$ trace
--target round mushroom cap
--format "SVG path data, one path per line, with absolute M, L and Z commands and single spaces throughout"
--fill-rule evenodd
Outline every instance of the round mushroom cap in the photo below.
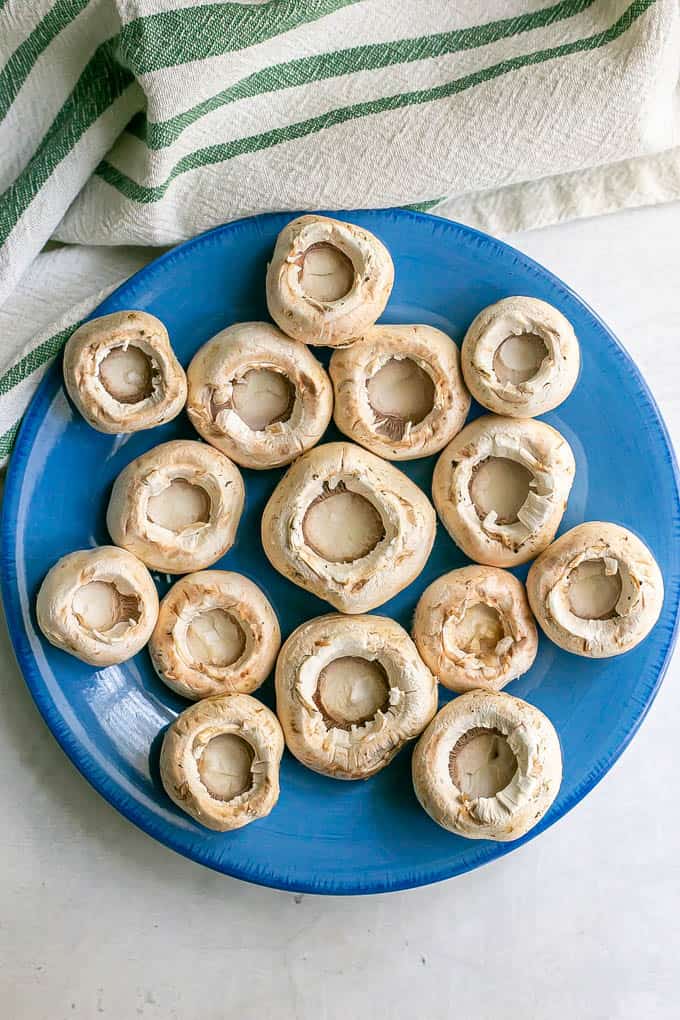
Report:
M 451 571 L 434 581 L 422 594 L 415 611 L 413 636 L 419 652 L 426 664 L 443 685 L 452 690 L 462 692 L 483 688 L 498 691 L 530 669 L 536 657 L 538 642 L 537 630 L 529 606 L 523 584 L 511 574 L 499 568 L 473 565 Z
M 562 760 L 558 737 L 550 720 L 535 707 L 509 694 L 477 690 L 456 697 L 441 709 L 417 743 L 412 760 L 412 770 L 415 793 L 421 805 L 434 821 L 447 830 L 467 838 L 509 841 L 520 838 L 537 824 L 553 802 L 559 790 L 562 774 Z
M 281 641 L 279 625 L 275 612 L 262 591 L 248 578 L 233 572 L 210 570 L 188 575 L 177 581 L 162 600 L 157 623 L 148 646 L 154 667 L 163 682 L 179 694 L 192 700 L 228 693 L 250 693 L 261 685 L 273 669 Z
M 335 608 L 346 613 L 362 613 L 379 606 L 402 590 L 421 572 L 429 556 L 435 536 L 436 520 L 433 508 L 421 490 L 398 469 L 360 447 L 347 443 L 330 443 L 310 450 L 291 466 L 270 497 L 262 517 L 262 544 L 270 563 L 289 580 L 330 603 Z
M 470 325 L 462 346 L 462 370 L 469 390 L 478 402 L 493 412 L 512 417 L 532 417 L 543 414 L 556 407 L 566 399 L 577 381 L 580 365 L 579 345 L 571 324 L 556 308 L 539 299 L 513 295 L 482 310 Z
M 142 311 L 122 311 L 92 319 L 77 329 L 65 345 L 63 365 L 64 381 L 71 400 L 88 423 L 98 431 L 110 434 L 130 433 L 155 427 L 174 419 L 183 408 L 188 393 L 185 374 L 172 349 L 167 330 L 162 322 L 154 316 Z
M 405 742 L 418 735 L 434 715 L 437 705 L 436 681 L 422 661 L 407 633 L 392 619 L 371 615 L 350 617 L 331 614 L 305 622 L 284 643 L 276 667 L 277 711 L 290 752 L 310 769 L 335 778 L 349 780 L 369 777 L 386 766 Z
M 217 831 L 228 831 L 240 828 L 270 813 L 279 798 L 279 769 L 284 747 L 283 735 L 277 718 L 265 705 L 249 695 L 237 693 L 204 699 L 192 705 L 179 715 L 165 733 L 160 754 L 160 772 L 164 788 L 175 804 L 205 827 Z
M 131 553 L 112 545 L 73 552 L 61 558 L 48 572 L 38 593 L 36 610 L 38 623 L 43 634 L 52 645 L 91 665 L 102 667 L 120 663 L 134 656 L 147 643 L 156 622 L 159 608 L 157 591 L 147 568 Z
M 458 347 L 443 331 L 427 325 L 389 326 L 371 327 L 350 346 L 333 352 L 329 368 L 335 392 L 334 419 L 337 427 L 351 439 L 378 455 L 390 460 L 406 460 L 430 455 L 441 450 L 462 427 L 470 407 L 470 397 L 462 379 Z
M 433 475 L 433 499 L 442 522 L 453 539 L 466 555 L 477 562 L 493 566 L 508 567 L 519 565 L 534 557 L 551 542 L 562 519 L 575 474 L 574 456 L 566 439 L 555 429 L 543 422 L 530 419 L 517 419 L 488 415 L 479 418 L 465 427 L 442 452 Z
M 661 612 L 664 594 L 663 578 L 652 553 L 637 536 L 621 526 L 604 522 L 587 522 L 574 528 L 558 538 L 532 565 L 527 578 L 527 593 L 534 615 L 546 635 L 561 648 L 585 657 L 604 658 L 627 652 L 641 642 L 653 628 Z
M 244 485 L 239 470 L 225 455 L 204 443 L 188 440 L 175 440 L 154 447 L 131 462 L 120 474 L 114 484 L 107 512 L 107 526 L 114 542 L 138 556 L 149 568 L 168 573 L 186 573 L 212 565 L 233 546 L 244 502 Z
M 319 441 L 330 421 L 333 403 L 331 383 L 324 369 L 304 344 L 290 338 L 268 323 L 250 322 L 234 325 L 222 331 L 200 348 L 188 368 L 189 393 L 187 411 L 192 424 L 203 438 L 242 466 L 258 469 L 280 466 L 288 463 Z
M 389 252 L 374 234 L 353 224 L 322 216 L 305 215 L 290 222 L 279 235 L 267 273 L 266 290 L 269 313 L 280 328 L 288 335 L 307 344 L 334 347 L 346 344 L 375 323 L 387 304 L 394 280 L 394 267 Z

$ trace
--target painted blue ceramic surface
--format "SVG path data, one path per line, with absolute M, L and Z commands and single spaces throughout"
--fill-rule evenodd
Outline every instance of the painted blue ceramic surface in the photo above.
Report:
M 40 582 L 55 559 L 72 550 L 108 542 L 104 512 L 113 479 L 134 456 L 165 440 L 193 435 L 184 415 L 165 427 L 128 437 L 109 437 L 92 431 L 69 404 L 61 384 L 60 364 L 46 376 L 23 424 L 6 483 L 3 529 L 4 596 L 12 639 L 28 685 L 51 730 L 84 775 L 123 814 L 163 843 L 212 868 L 260 883 L 291 889 L 332 893 L 374 892 L 423 884 L 470 870 L 520 845 L 464 840 L 440 830 L 418 806 L 410 780 L 410 747 L 389 768 L 367 781 L 346 783 L 315 775 L 286 754 L 282 768 L 280 801 L 271 816 L 233 834 L 209 833 L 175 808 L 165 796 L 157 772 L 162 731 L 186 704 L 158 681 L 145 651 L 126 664 L 96 671 L 48 645 L 37 632 L 33 607 Z M 571 320 L 582 345 L 583 365 L 580 379 L 571 397 L 546 419 L 566 435 L 576 456 L 577 475 L 561 531 L 589 519 L 613 520 L 632 528 L 649 544 L 666 579 L 666 597 L 660 622 L 646 642 L 623 657 L 593 662 L 565 654 L 541 636 L 538 658 L 530 673 L 506 688 L 546 712 L 558 730 L 564 754 L 564 781 L 557 801 L 530 838 L 576 804 L 614 763 L 641 721 L 661 680 L 673 641 L 680 579 L 679 508 L 676 468 L 664 424 L 635 366 L 604 325 L 564 284 L 526 257 L 485 235 L 434 217 L 400 211 L 354 212 L 345 217 L 375 232 L 393 253 L 397 281 L 383 321 L 400 323 L 425 322 L 443 329 L 459 342 L 479 309 L 509 294 L 533 295 L 553 303 Z M 165 255 L 126 283 L 99 308 L 100 314 L 130 307 L 151 312 L 166 322 L 176 352 L 185 366 L 201 344 L 230 323 L 267 317 L 264 295 L 265 266 L 277 235 L 291 215 L 270 215 L 219 228 Z M 244 573 L 263 587 L 279 614 L 284 636 L 302 621 L 328 610 L 327 605 L 281 578 L 267 563 L 259 541 L 259 521 L 264 504 L 283 471 L 245 472 L 247 502 L 236 545 L 218 565 Z M 419 594 L 435 577 L 467 561 L 441 528 L 425 571 L 408 589 L 379 609 L 408 627 Z M 434 458 L 400 466 L 428 492 Z M 271 706 L 274 688 L 270 678 L 259 694 Z M 156 576 L 161 594 L 170 579 Z

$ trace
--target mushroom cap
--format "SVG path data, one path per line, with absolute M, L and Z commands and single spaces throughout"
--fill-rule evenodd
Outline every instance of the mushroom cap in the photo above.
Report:
M 208 341 L 195 355 L 188 369 L 189 393 L 187 411 L 192 424 L 203 438 L 242 466 L 259 469 L 285 465 L 319 441 L 330 421 L 333 403 L 332 387 L 324 369 L 304 344 L 290 338 L 268 323 L 248 322 L 230 326 Z M 294 386 L 294 397 L 289 417 L 285 421 L 275 420 L 262 429 L 253 430 L 233 406 L 234 389 L 247 373 L 260 369 L 281 373 Z
M 647 636 L 657 621 L 663 604 L 664 588 L 661 572 L 650 550 L 636 535 L 616 524 L 604 522 L 587 522 L 572 529 L 561 536 L 541 554 L 531 566 L 527 579 L 527 594 L 536 619 L 547 636 L 562 649 L 587 657 L 600 658 L 621 654 L 633 648 Z M 600 561 L 603 565 L 602 576 L 612 578 L 618 576 L 619 590 L 614 609 L 603 618 L 582 618 L 573 611 L 570 600 L 570 574 L 588 561 Z
M 526 562 L 547 547 L 555 535 L 565 510 L 575 471 L 574 455 L 566 439 L 555 429 L 541 421 L 486 415 L 468 424 L 443 451 L 436 465 L 433 477 L 433 499 L 442 522 L 457 545 L 473 560 L 490 566 L 511 567 Z M 529 494 L 512 523 L 498 523 L 494 513 L 488 513 L 483 520 L 478 513 L 469 490 L 478 466 L 490 458 L 510 460 L 524 467 L 533 477 Z
M 337 427 L 351 439 L 378 455 L 390 460 L 404 460 L 427 456 L 441 450 L 462 427 L 470 407 L 470 396 L 462 379 L 458 347 L 443 331 L 427 325 L 389 325 L 369 327 L 351 346 L 334 351 L 329 367 L 335 393 L 334 419 Z M 420 421 L 414 422 L 379 414 L 370 403 L 367 384 L 389 361 L 409 359 L 430 379 L 434 390 L 432 410 Z
M 141 311 L 121 311 L 90 320 L 76 330 L 65 345 L 63 365 L 64 381 L 71 400 L 89 424 L 98 431 L 109 434 L 130 433 L 155 427 L 174 419 L 183 408 L 187 394 L 186 376 L 172 349 L 167 329 L 157 317 Z M 149 395 L 136 402 L 123 402 L 115 398 L 103 384 L 100 375 L 100 365 L 114 349 L 136 347 L 149 359 L 151 370 Z
M 436 681 L 419 656 L 408 634 L 392 619 L 373 615 L 347 616 L 329 614 L 306 622 L 296 629 L 283 645 L 276 667 L 277 711 L 290 752 L 310 769 L 335 778 L 349 780 L 369 777 L 386 766 L 405 742 L 417 736 L 432 718 L 438 705 Z M 359 724 L 333 725 L 320 706 L 317 691 L 320 675 L 331 662 L 344 657 L 358 658 L 378 663 L 384 671 L 389 692 L 384 708 L 378 709 L 373 717 Z
M 408 585 L 422 570 L 430 554 L 436 531 L 435 513 L 426 496 L 411 480 L 395 467 L 358 446 L 341 442 L 322 445 L 307 452 L 291 466 L 270 497 L 262 516 L 262 541 L 265 553 L 274 567 L 292 582 L 324 599 L 341 612 L 362 613 L 381 605 Z M 328 560 L 309 544 L 304 527 L 305 515 L 313 502 L 345 490 L 356 493 L 372 504 L 382 522 L 383 536 L 367 554 L 348 562 Z
M 114 542 L 133 553 L 152 569 L 169 573 L 187 573 L 213 565 L 233 545 L 245 498 L 243 480 L 237 467 L 223 454 L 204 443 L 188 440 L 175 440 L 157 446 L 136 458 L 121 472 L 114 483 L 107 512 L 107 526 Z M 148 515 L 149 500 L 161 493 L 178 479 L 203 489 L 209 500 L 209 520 L 189 525 L 179 532 L 175 532 L 151 520 Z
M 415 611 L 413 637 L 423 660 L 443 685 L 454 691 L 463 692 L 481 688 L 497 691 L 530 669 L 536 657 L 538 642 L 537 631 L 523 584 L 510 573 L 499 568 L 477 565 L 472 565 L 449 572 L 437 579 L 423 592 Z M 463 643 L 458 629 L 470 611 L 474 614 L 476 607 L 482 607 L 482 614 Z
M 156 587 L 146 567 L 131 553 L 112 545 L 72 552 L 63 557 L 49 570 L 38 592 L 36 610 L 39 627 L 49 642 L 58 648 L 93 666 L 107 666 L 123 662 L 136 654 L 148 641 L 156 622 L 159 608 Z M 74 601 L 80 590 L 94 583 L 114 586 L 118 619 L 106 629 L 88 626 Z
M 281 641 L 280 629 L 275 612 L 263 592 L 246 577 L 229 571 L 209 570 L 188 575 L 177 581 L 162 600 L 157 623 L 148 646 L 153 664 L 160 678 L 177 693 L 192 700 L 228 693 L 250 693 L 262 684 L 273 668 Z M 222 610 L 240 627 L 243 638 L 243 648 L 237 659 L 226 664 L 210 661 L 197 661 L 190 648 L 191 628 L 200 615 Z
M 160 754 L 160 772 L 164 788 L 175 804 L 205 827 L 217 831 L 227 831 L 237 829 L 269 814 L 277 802 L 279 794 L 279 768 L 284 746 L 283 734 L 276 716 L 263 704 L 247 694 L 235 693 L 204 699 L 190 706 L 178 716 L 165 733 Z M 214 796 L 203 782 L 199 768 L 200 759 L 210 741 L 225 734 L 233 734 L 249 745 L 252 752 L 251 774 L 252 784 L 249 789 L 227 800 Z
M 521 418 L 542 415 L 562 403 L 573 389 L 578 377 L 580 366 L 580 354 L 578 342 L 571 324 L 555 307 L 539 299 L 512 295 L 482 310 L 473 321 L 464 339 L 461 351 L 463 375 L 470 392 L 481 405 L 498 414 Z M 542 341 L 545 353 L 536 373 L 523 380 L 502 379 L 497 375 L 496 356 L 506 340 L 516 336 L 535 337 Z
M 477 690 L 457 696 L 440 710 L 417 743 L 412 760 L 412 770 L 415 793 L 421 805 L 434 821 L 447 830 L 465 837 L 509 841 L 520 838 L 538 823 L 553 802 L 559 790 L 562 774 L 562 761 L 559 741 L 551 721 L 535 707 L 509 694 Z M 461 791 L 454 781 L 452 755 L 462 737 L 479 735 L 480 730 L 499 736 L 515 758 L 516 770 L 507 784 L 491 796 L 474 796 Z
M 375 235 L 355 225 L 323 216 L 305 215 L 292 220 L 279 234 L 266 278 L 266 291 L 269 313 L 280 328 L 291 337 L 309 344 L 335 347 L 346 343 L 374 324 L 385 308 L 391 292 L 394 278 L 394 267 L 388 250 Z M 302 268 L 307 250 L 318 245 L 329 245 L 341 252 L 353 265 L 354 279 L 349 291 L 335 301 L 321 301 L 306 294 L 301 283 Z

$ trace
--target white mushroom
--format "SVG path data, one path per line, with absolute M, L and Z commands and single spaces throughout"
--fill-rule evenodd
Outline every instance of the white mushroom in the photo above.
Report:
M 244 486 L 239 470 L 225 455 L 203 443 L 187 440 L 176 440 L 155 447 L 133 460 L 120 474 L 114 484 L 107 512 L 107 525 L 114 542 L 132 552 L 152 569 L 169 573 L 186 573 L 212 565 L 233 545 L 244 502 Z
M 241 465 L 252 468 L 270 468 L 286 464 L 319 441 L 329 423 L 333 407 L 332 387 L 324 369 L 305 345 L 286 336 L 268 323 L 249 322 L 234 325 L 217 334 L 198 351 L 188 369 L 189 396 L 187 410 L 192 423 L 202 437 Z
M 378 455 L 390 460 L 403 460 L 426 456 L 440 451 L 462 427 L 470 407 L 470 397 L 462 379 L 458 347 L 444 332 L 427 325 L 403 326 L 376 326 L 369 329 L 351 346 L 334 352 L 329 367 L 335 393 L 334 419 L 338 428 L 353 440 Z
M 414 790 L 421 805 L 438 825 L 463 837 L 508 841 L 517 839 L 534 827 L 547 811 L 558 793 L 562 775 L 562 761 L 558 737 L 549 719 L 532 705 L 504 693 L 473 691 L 452 699 L 436 716 L 417 743 L 412 760 Z
M 280 631 L 276 614 L 262 591 L 248 578 L 233 572 L 210 570 L 187 575 L 174 584 L 162 601 L 157 623 L 149 644 L 149 649 L 153 664 L 161 679 L 178 694 L 193 700 L 224 693 L 250 693 L 262 684 L 273 668 L 280 645 Z
M 374 324 L 386 306 L 394 281 L 394 268 L 388 250 L 372 233 L 352 224 L 321 216 L 305 215 L 294 220 L 279 234 L 266 279 L 267 302 L 270 315 L 286 334 L 308 344 L 334 347 L 345 344 Z
M 218 831 L 238 829 L 270 813 L 279 797 L 279 768 L 284 746 L 283 734 L 276 716 L 258 700 L 246 694 L 238 693 L 203 699 L 182 712 L 168 729 L 163 740 L 160 758 L 161 778 L 166 792 L 176 805 L 207 828 Z
M 599 658 L 614 656 L 632 649 L 646 637 L 658 619 L 662 606 L 664 594 L 663 578 L 656 562 L 648 548 L 630 531 L 615 524 L 602 522 L 587 522 L 574 528 L 560 537 L 542 553 L 531 567 L 527 580 L 527 594 L 536 619 L 548 637 L 563 649 L 586 657 Z
M 433 478 L 433 498 L 442 522 L 458 546 L 473 560 L 493 566 L 515 566 L 532 558 L 550 543 L 561 521 L 575 474 L 575 462 L 570 446 L 558 431 L 541 421 L 484 416 L 465 427 L 444 450 L 436 465 Z
M 561 404 L 573 389 L 579 373 L 580 359 L 579 345 L 571 324 L 556 308 L 541 300 L 529 297 L 515 296 L 506 298 L 482 310 L 468 329 L 462 347 L 462 368 L 466 383 L 473 396 L 485 407 L 494 412 L 513 417 L 531 417 L 543 414 Z
M 264 550 L 272 565 L 289 580 L 324 599 L 341 612 L 360 613 L 377 607 L 406 587 L 421 571 L 433 546 L 436 524 L 434 510 L 421 490 L 398 469 L 359 447 L 346 443 L 333 443 L 317 447 L 300 457 L 290 468 L 273 493 L 262 515 L 262 539 Z
M 386 766 L 405 742 L 417 736 L 432 718 L 437 708 L 436 681 L 423 663 L 407 633 L 394 620 L 372 615 L 351 617 L 330 614 L 304 623 L 284 643 L 276 667 L 277 711 L 289 750 L 309 769 L 340 779 L 366 778 Z
M 131 553 L 113 546 L 104 546 L 70 553 L 59 560 L 48 572 L 39 591 L 37 601 L 37 618 L 40 629 L 51 644 L 93 666 L 108 666 L 122 662 L 132 657 L 147 643 L 156 622 L 159 607 L 156 589 L 147 568 Z
M 441 683 L 452 690 L 461 692 L 482 688 L 497 691 L 529 670 L 536 656 L 538 641 L 536 628 L 522 583 L 507 571 L 493 567 L 474 565 L 449 572 L 432 583 L 421 596 L 415 611 L 413 637 L 422 658 Z
M 183 408 L 188 393 L 185 374 L 171 347 L 167 330 L 162 322 L 154 316 L 141 311 L 123 311 L 95 318 L 77 329 L 65 345 L 63 368 L 65 385 L 74 404 L 92 427 L 104 433 L 130 433 L 155 427 L 176 417 Z

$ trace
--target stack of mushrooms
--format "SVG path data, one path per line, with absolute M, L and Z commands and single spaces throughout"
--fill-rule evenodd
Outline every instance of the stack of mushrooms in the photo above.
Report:
M 601 657 L 624 653 L 646 637 L 660 614 L 664 585 L 653 555 L 635 535 L 614 523 L 585 522 L 555 540 L 574 479 L 576 462 L 566 438 L 538 417 L 564 401 L 576 383 L 581 360 L 574 329 L 559 311 L 535 297 L 508 297 L 478 313 L 459 348 L 444 332 L 425 324 L 375 325 L 391 294 L 395 269 L 386 246 L 364 228 L 311 214 L 292 221 L 279 235 L 265 281 L 272 323 L 248 322 L 229 326 L 198 350 L 184 375 L 160 320 L 131 310 L 93 320 L 75 332 L 65 348 L 64 377 L 71 400 L 93 428 L 112 434 L 154 428 L 185 410 L 202 441 L 163 442 L 129 463 L 113 485 L 106 519 L 113 545 L 69 553 L 50 570 L 37 597 L 38 623 L 49 642 L 97 667 L 120 663 L 147 647 L 161 681 L 192 703 L 165 733 L 161 756 L 162 783 L 174 802 L 204 826 L 224 832 L 267 815 L 277 803 L 283 743 L 304 766 L 345 781 L 367 778 L 387 766 L 405 743 L 419 737 L 413 756 L 413 783 L 419 803 L 439 825 L 463 837 L 513 841 L 538 823 L 557 795 L 563 770 L 557 732 L 542 711 L 502 690 L 532 667 L 538 648 L 536 620 L 549 639 L 576 656 Z M 213 567 L 233 545 L 246 495 L 239 467 L 266 469 L 289 465 L 262 514 L 262 545 L 270 562 L 288 581 L 321 597 L 334 611 L 305 622 L 282 642 L 276 611 L 252 579 Z M 371 613 L 413 582 L 424 568 L 435 538 L 436 515 L 471 563 L 437 578 L 420 596 L 410 636 L 396 621 Z M 393 463 L 437 454 L 432 500 Z M 275 669 L 276 715 L 252 695 Z M 181 576 L 160 602 L 149 569 Z M 348 441 L 321 443 L 331 417 Z M 315 346 L 333 347 L 328 375 L 312 351 Z M 510 569 L 534 559 L 525 587 Z M 466 424 L 472 396 L 489 412 Z M 459 695 L 438 711 L 438 684 Z

